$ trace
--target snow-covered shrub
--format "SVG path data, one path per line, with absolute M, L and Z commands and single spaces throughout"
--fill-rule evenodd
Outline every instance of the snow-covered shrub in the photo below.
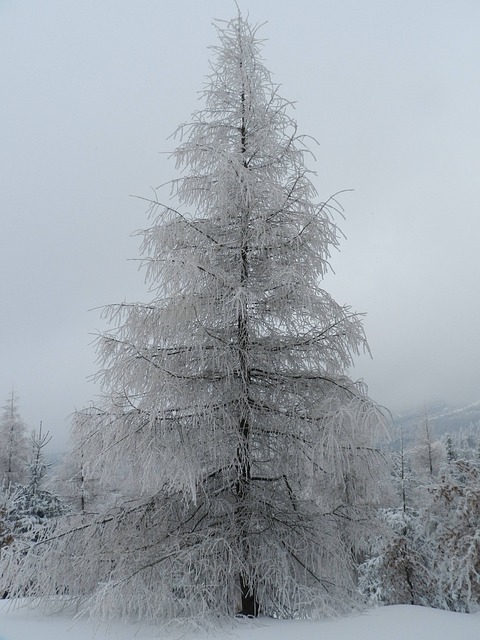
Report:
M 429 560 L 430 570 L 436 577 L 436 587 L 431 596 L 431 605 L 456 611 L 471 612 L 480 610 L 480 468 L 475 464 L 461 459 L 450 463 L 449 468 L 436 485 L 429 488 L 430 502 L 423 512 L 422 518 L 426 532 L 429 538 Z
M 428 572 L 423 555 L 425 542 L 422 533 L 418 513 L 409 508 L 404 511 L 403 509 L 389 509 L 384 511 L 384 519 L 386 526 L 384 535 L 378 543 L 379 554 L 367 560 L 359 569 L 359 587 L 361 591 L 371 602 L 387 604 L 407 604 L 428 605 L 429 595 L 432 579 Z
M 425 455 L 418 457 L 418 443 L 412 451 L 403 452 L 397 457 L 396 478 L 400 507 L 385 511 L 386 534 L 379 539 L 376 554 L 360 567 L 359 587 L 362 593 L 371 600 L 388 604 L 405 603 L 418 604 L 465 612 L 477 611 L 480 607 L 480 461 L 478 455 L 478 430 L 474 428 L 455 434 L 449 434 L 444 440 L 446 454 L 442 467 L 435 453 L 441 451 L 439 443 L 428 438 L 422 449 Z
M 7 502 L 6 516 L 9 521 L 13 523 L 15 533 L 25 534 L 34 528 L 37 524 L 44 524 L 47 520 L 58 517 L 66 513 L 67 509 L 64 503 L 55 495 L 48 491 L 37 489 L 34 493 L 29 486 L 18 485 L 10 490 Z

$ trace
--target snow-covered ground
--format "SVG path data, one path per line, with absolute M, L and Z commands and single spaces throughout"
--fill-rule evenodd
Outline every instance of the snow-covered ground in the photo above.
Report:
M 335 620 L 319 621 L 278 621 L 267 619 L 251 621 L 234 621 L 231 631 L 222 631 L 214 634 L 209 633 L 176 634 L 184 640 L 228 639 L 237 640 L 480 640 L 480 615 L 461 614 L 413 606 L 399 605 L 378 608 L 361 614 Z M 113 623 L 99 625 L 83 620 L 74 621 L 62 614 L 46 615 L 39 609 L 11 608 L 6 601 L 0 603 L 0 640 L 83 640 L 107 638 L 111 640 L 144 640 L 159 637 L 158 630 L 146 625 Z M 164 638 L 173 636 L 159 635 Z

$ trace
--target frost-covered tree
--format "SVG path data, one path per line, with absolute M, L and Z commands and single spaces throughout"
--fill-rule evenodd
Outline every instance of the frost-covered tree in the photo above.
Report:
M 43 435 L 41 425 L 39 431 L 33 432 L 31 440 L 32 446 L 28 476 L 25 484 L 10 484 L 0 486 L 0 549 L 9 545 L 13 545 L 15 549 L 28 547 L 42 532 L 43 526 L 50 520 L 66 513 L 67 508 L 57 496 L 42 487 L 48 465 L 45 461 L 43 450 L 50 440 L 48 432 Z M 2 578 L 1 561 L 0 562 L 0 597 L 9 591 Z
M 453 462 L 462 460 L 470 462 L 475 465 L 480 466 L 480 424 L 472 424 L 468 427 L 464 427 L 452 433 L 447 433 L 443 438 L 443 442 L 446 452 L 447 461 L 453 474 L 455 471 Z
M 372 603 L 397 604 L 429 605 L 435 579 L 429 570 L 424 554 L 425 550 L 425 539 L 418 513 L 415 509 L 408 507 L 404 510 L 400 508 L 388 508 L 383 513 L 383 518 L 386 526 L 379 538 L 379 553 L 369 559 L 359 567 L 359 589 Z
M 46 460 L 44 450 L 51 440 L 49 432 L 42 432 L 42 424 L 41 422 L 38 431 L 33 431 L 31 438 L 31 452 L 28 477 L 28 486 L 33 496 L 38 492 L 43 481 L 49 466 Z
M 31 485 L 17 485 L 6 491 L 6 518 L 11 524 L 12 535 L 19 538 L 22 547 L 41 536 L 48 521 L 55 519 L 66 513 L 68 509 L 62 500 L 52 492 L 37 488 L 33 493 Z
M 478 443 L 478 429 L 472 428 L 453 434 L 448 434 L 445 439 L 446 446 L 432 437 L 424 437 L 422 447 L 417 443 L 406 455 L 413 461 L 407 485 L 398 476 L 399 506 L 385 511 L 384 515 L 387 531 L 379 540 L 377 553 L 360 567 L 360 588 L 370 599 L 388 604 L 409 603 L 461 611 L 478 611 L 480 606 L 480 464 L 477 457 Z M 443 465 L 439 454 L 446 450 Z
M 435 576 L 434 586 L 429 593 L 429 605 L 456 611 L 471 612 L 480 611 L 480 467 L 471 460 L 457 460 L 448 465 L 438 482 L 429 488 L 429 501 L 421 513 L 421 518 L 428 541 L 428 554 L 427 561 L 431 574 Z
M 95 429 L 81 442 L 90 473 L 118 492 L 99 516 L 84 514 L 66 517 L 24 556 L 18 569 L 18 555 L 5 558 L 6 573 L 12 576 L 10 591 L 48 596 L 62 591 L 86 601 L 91 611 L 111 615 L 137 615 L 158 620 L 241 613 L 245 615 L 306 616 L 348 610 L 357 600 L 354 565 L 368 543 L 374 526 L 374 508 L 380 492 L 383 458 L 375 440 L 386 424 L 382 414 L 347 373 L 355 354 L 367 348 L 360 317 L 331 298 L 321 285 L 340 234 L 333 220 L 335 201 L 319 202 L 306 162 L 308 150 L 290 115 L 291 105 L 281 97 L 261 59 L 257 32 L 240 16 L 218 27 L 219 43 L 203 95 L 205 106 L 178 132 L 180 143 L 174 154 L 181 177 L 173 182 L 173 204 L 151 203 L 152 227 L 142 232 L 144 262 L 153 297 L 148 304 L 119 304 L 104 312 L 117 328 L 98 340 L 104 398 Z
M 20 414 L 17 398 L 13 389 L 8 397 L 7 401 L 3 408 L 0 417 L 0 484 L 2 483 L 6 486 L 13 484 L 24 482 L 27 476 L 28 464 L 28 441 L 26 435 L 26 426 Z
M 99 473 L 96 468 L 103 449 L 102 442 L 103 427 L 105 422 L 105 413 L 99 409 L 93 406 L 75 412 L 72 418 L 71 431 L 71 446 L 64 458 L 56 480 L 56 485 L 59 492 L 74 510 L 82 513 L 98 510 L 99 503 L 107 502 L 106 496 L 113 496 L 117 487 L 117 482 L 112 477 L 111 482 L 105 482 L 105 477 L 102 488 L 99 482 Z
M 419 495 L 417 490 L 418 478 L 412 464 L 413 452 L 406 447 L 403 429 L 400 429 L 399 448 L 392 452 L 392 487 L 396 492 L 396 496 L 392 496 L 390 506 L 381 511 L 384 527 L 377 540 L 376 554 L 361 565 L 359 573 L 359 589 L 372 602 L 390 604 L 428 604 L 426 596 L 431 585 L 431 580 L 423 555 L 424 540 L 421 520 L 419 516 L 417 499 Z
M 0 489 L 0 549 L 5 546 L 13 542 L 13 525 L 8 516 L 8 499 L 7 490 L 3 485 Z M 2 590 L 0 586 L 0 598 L 2 595 Z
M 423 479 L 428 481 L 437 476 L 442 465 L 445 459 L 446 453 L 443 442 L 436 438 L 433 427 L 426 413 L 425 417 L 419 426 L 415 445 L 411 452 L 412 459 L 416 474 L 419 480 Z

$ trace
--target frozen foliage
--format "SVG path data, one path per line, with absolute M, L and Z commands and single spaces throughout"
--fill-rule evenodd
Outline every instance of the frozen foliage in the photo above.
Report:
M 451 434 L 446 434 L 443 439 L 443 443 L 446 450 L 447 458 L 450 464 L 455 461 L 462 460 L 469 461 L 478 465 L 480 464 L 480 424 L 473 424 L 468 428 L 463 428 Z
M 46 461 L 43 449 L 47 446 L 51 439 L 50 432 L 42 433 L 42 423 L 40 423 L 39 430 L 32 433 L 31 440 L 31 453 L 29 465 L 29 476 L 28 480 L 29 490 L 32 495 L 35 495 L 38 491 L 47 472 L 49 465 Z
M 4 488 L 0 492 L 0 549 L 5 546 L 9 544 L 13 541 L 13 524 L 8 515 L 8 498 L 7 493 Z M 1 590 L 0 593 L 1 596 Z
M 19 411 L 17 398 L 13 390 L 4 406 L 0 419 L 0 483 L 8 487 L 9 484 L 21 483 L 25 481 L 27 473 L 28 457 L 28 442 L 26 436 L 26 428 Z
M 424 541 L 417 512 L 407 508 L 405 511 L 401 509 L 391 509 L 385 510 L 384 515 L 385 522 L 388 528 L 381 540 L 382 554 L 371 558 L 359 567 L 359 588 L 373 603 L 404 604 L 416 604 L 428 606 L 430 602 L 429 594 L 433 583 L 433 579 L 426 566 L 422 552 L 424 545 Z
M 152 227 L 142 232 L 144 262 L 153 297 L 149 304 L 121 304 L 105 310 L 116 329 L 99 339 L 100 377 L 105 392 L 103 405 L 84 414 L 84 431 L 76 422 L 76 474 L 81 512 L 59 520 L 21 557 L 9 547 L 4 559 L 4 571 L 13 593 L 48 596 L 61 592 L 80 599 L 93 614 L 166 620 L 259 612 L 278 617 L 302 617 L 346 611 L 358 602 L 355 568 L 375 529 L 374 508 L 382 490 L 383 456 L 375 443 L 386 422 L 363 388 L 346 377 L 354 355 L 367 348 L 360 317 L 334 301 L 321 285 L 332 249 L 338 246 L 338 231 L 333 221 L 335 201 L 319 203 L 305 163 L 308 152 L 290 115 L 291 105 L 281 98 L 262 62 L 256 31 L 239 16 L 218 28 L 219 42 L 203 97 L 206 106 L 178 131 L 181 141 L 174 154 L 181 177 L 172 183 L 175 207 L 151 202 Z M 87 482 L 97 481 L 109 490 L 93 513 L 86 509 Z
M 23 553 L 37 538 L 43 532 L 44 526 L 48 520 L 55 518 L 66 513 L 66 508 L 59 498 L 47 491 L 38 488 L 32 493 L 32 485 L 11 485 L 7 488 L 3 487 L 0 490 L 0 599 L 9 593 L 9 586 L 3 575 L 2 566 L 2 559 L 4 555 Z
M 13 545 L 15 549 L 28 547 L 38 536 L 38 528 L 42 529 L 44 524 L 49 520 L 65 514 L 67 510 L 65 506 L 57 496 L 41 487 L 48 466 L 44 460 L 43 449 L 50 439 L 48 434 L 42 435 L 41 426 L 39 432 L 32 433 L 32 448 L 28 476 L 25 484 L 11 484 L 0 487 L 0 548 Z M 5 592 L 6 588 L 0 575 L 0 594 Z
M 38 489 L 32 491 L 31 485 L 19 485 L 7 492 L 5 502 L 5 517 L 15 535 L 19 534 L 30 533 L 34 529 L 36 525 L 45 523 L 49 519 L 55 518 L 65 513 L 66 509 L 64 505 L 60 499 L 49 491 Z M 26 539 L 31 539 L 29 534 Z
M 418 476 L 424 478 L 432 478 L 438 475 L 440 469 L 445 460 L 445 449 L 443 443 L 435 438 L 434 432 L 427 415 L 419 427 L 415 445 L 410 453 Z
M 25 484 L 11 484 L 7 487 L 3 487 L 0 493 L 0 518 L 3 523 L 3 544 L 9 544 L 20 537 L 23 541 L 29 541 L 36 538 L 36 526 L 44 524 L 47 520 L 58 517 L 66 512 L 66 507 L 57 496 L 41 487 L 48 466 L 45 461 L 43 451 L 44 446 L 49 442 L 50 438 L 48 434 L 42 434 L 41 426 L 39 432 L 34 432 L 31 439 L 32 447 L 28 475 Z M 0 548 L 2 545 L 2 534 L 0 530 Z
M 425 455 L 418 456 L 418 443 L 409 454 L 411 466 L 407 474 L 402 475 L 402 506 L 385 511 L 385 519 L 389 533 L 380 540 L 381 552 L 366 562 L 360 569 L 360 588 L 370 599 L 390 604 L 403 603 L 419 604 L 464 612 L 478 611 L 480 607 L 480 461 L 478 457 L 478 430 L 472 429 L 458 434 L 446 436 L 446 459 L 441 466 L 434 454 L 444 450 L 440 442 L 431 439 L 422 448 Z
M 59 493 L 72 507 L 74 511 L 81 512 L 92 511 L 98 508 L 98 503 L 104 502 L 106 498 L 114 493 L 117 482 L 112 476 L 109 480 L 106 476 L 100 488 L 100 470 L 96 468 L 98 464 L 98 459 L 102 452 L 102 428 L 104 424 L 104 413 L 93 406 L 73 413 L 71 429 L 71 447 L 64 459 L 58 474 L 56 485 Z M 118 484 L 123 483 L 120 478 Z
M 439 482 L 430 488 L 430 500 L 422 515 L 426 528 L 431 540 L 428 558 L 433 573 L 436 577 L 435 588 L 430 595 L 431 605 L 458 611 L 468 612 L 480 610 L 480 465 L 465 461 L 454 461 L 441 477 Z

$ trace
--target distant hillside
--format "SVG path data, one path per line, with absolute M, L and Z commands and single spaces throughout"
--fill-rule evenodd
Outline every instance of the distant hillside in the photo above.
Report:
M 473 425 L 480 423 L 480 401 L 461 407 L 451 407 L 438 403 L 434 405 L 430 405 L 423 409 L 393 416 L 393 421 L 394 427 L 399 429 L 403 428 L 404 435 L 407 441 L 415 437 L 418 427 L 422 425 L 426 416 L 434 432 L 435 437 L 439 438 L 446 433 L 453 433 L 463 428 L 467 428 Z

